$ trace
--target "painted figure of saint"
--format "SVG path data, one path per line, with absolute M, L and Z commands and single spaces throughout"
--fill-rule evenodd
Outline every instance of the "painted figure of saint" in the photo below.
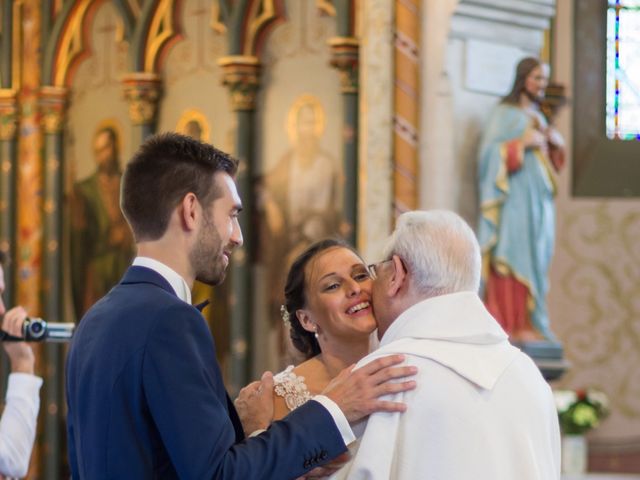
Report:
M 554 197 L 556 189 L 554 175 L 564 164 L 564 142 L 558 131 L 548 124 L 540 109 L 548 79 L 548 67 L 535 58 L 524 58 L 517 66 L 515 82 L 511 91 L 492 112 L 484 132 L 479 153 L 479 176 L 480 214 L 478 234 L 483 254 L 483 294 L 488 309 L 501 324 L 512 340 L 524 342 L 535 341 L 556 341 L 550 328 L 546 297 L 548 289 L 548 273 L 554 246 L 555 220 Z
M 266 221 L 265 259 L 269 269 L 271 281 L 271 296 L 274 309 L 271 316 L 278 319 L 284 280 L 284 275 L 293 259 L 314 241 L 327 236 L 338 235 L 342 219 L 342 175 L 340 166 L 334 157 L 321 147 L 321 140 L 325 126 L 325 113 L 321 103 L 316 97 L 306 94 L 298 97 L 291 107 L 287 117 L 287 131 L 291 145 L 271 171 L 267 172 L 261 184 L 261 205 Z
M 118 130 L 112 126 L 101 126 L 94 135 L 92 144 L 96 170 L 89 177 L 76 183 L 73 188 L 71 207 L 71 266 L 73 299 L 76 316 L 79 320 L 86 310 L 109 291 L 118 282 L 131 261 L 135 252 L 133 240 L 129 227 L 120 210 L 119 199 L 121 172 Z

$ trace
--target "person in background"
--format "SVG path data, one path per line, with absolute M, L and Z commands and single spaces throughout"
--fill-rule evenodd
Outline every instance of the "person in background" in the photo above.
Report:
M 34 375 L 35 358 L 31 347 L 24 342 L 3 341 L 2 345 L 10 361 L 10 371 L 7 390 L 5 407 L 0 420 L 0 475 L 8 477 L 24 477 L 27 473 L 36 432 L 36 425 L 40 402 L 39 393 L 42 383 L 42 379 Z M 9 335 L 16 337 L 22 337 L 22 327 L 27 315 L 25 308 L 17 306 L 7 311 L 1 295 L 5 288 L 3 266 L 8 260 L 4 252 L 0 252 L 0 316 L 2 316 L 2 330 Z

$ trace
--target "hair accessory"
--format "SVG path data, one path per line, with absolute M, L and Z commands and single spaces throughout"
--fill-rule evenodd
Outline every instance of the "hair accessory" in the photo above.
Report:
M 290 315 L 288 311 L 284 305 L 280 305 L 280 311 L 282 319 L 286 327 L 290 327 Z

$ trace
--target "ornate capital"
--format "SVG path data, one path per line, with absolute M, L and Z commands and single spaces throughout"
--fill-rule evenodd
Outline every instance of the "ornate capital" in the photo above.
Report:
M 17 99 L 15 90 L 9 89 L 0 89 L 0 141 L 6 141 L 14 139 L 17 131 L 18 117 Z
M 259 88 L 260 63 L 257 57 L 253 56 L 227 56 L 219 59 L 218 62 L 223 71 L 223 77 L 222 84 L 229 88 L 231 96 L 232 108 L 236 111 L 249 110 L 254 110 L 256 105 L 256 95 Z
M 153 123 L 157 112 L 157 106 L 161 92 L 161 80 L 158 74 L 142 72 L 133 72 L 126 75 L 123 79 L 124 95 L 129 104 L 129 114 L 134 125 L 143 125 Z
M 39 105 L 42 116 L 41 121 L 46 134 L 51 134 L 60 133 L 63 129 L 65 117 L 68 92 L 68 89 L 63 87 L 43 86 L 40 90 Z
M 328 44 L 331 50 L 331 57 L 330 64 L 339 71 L 341 83 L 342 93 L 357 93 L 359 85 L 358 79 L 359 69 L 359 43 L 357 39 L 352 37 L 334 37 L 328 40 Z

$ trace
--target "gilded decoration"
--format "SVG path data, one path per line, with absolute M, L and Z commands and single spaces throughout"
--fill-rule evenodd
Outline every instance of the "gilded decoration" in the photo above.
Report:
M 144 66 L 144 71 L 150 73 L 155 71 L 157 60 L 162 50 L 162 47 L 177 33 L 174 27 L 175 20 L 174 17 L 174 0 L 160 0 L 152 20 L 147 38 Z
M 67 88 L 46 86 L 40 89 L 39 104 L 41 115 L 41 121 L 46 134 L 56 134 L 62 132 L 65 118 L 68 92 Z
M 134 72 L 129 74 L 123 79 L 124 95 L 129 104 L 129 114 L 132 121 L 135 125 L 142 125 L 151 123 L 154 121 L 157 111 L 157 106 L 161 91 L 161 82 L 160 78 L 157 74 L 153 73 Z
M 211 9 L 210 28 L 215 32 L 219 34 L 224 34 L 227 30 L 226 26 L 223 21 L 221 13 L 220 4 L 220 0 L 218 0 L 213 2 Z
M 232 107 L 234 111 L 250 110 L 254 110 L 256 105 L 256 95 L 260 85 L 260 63 L 257 57 L 251 56 L 229 56 L 220 58 L 218 62 L 223 71 L 223 78 L 222 83 L 230 89 Z
M 332 2 L 329 0 L 316 0 L 316 4 L 319 10 L 324 13 L 330 16 L 335 17 L 336 15 L 336 9 Z
M 79 57 L 86 48 L 83 33 L 83 29 L 84 19 L 92 0 L 80 0 L 74 8 L 59 44 L 58 50 L 59 54 L 55 63 L 54 85 L 58 86 L 62 86 L 66 84 L 67 74 L 75 60 Z
M 14 139 L 17 131 L 17 114 L 16 91 L 9 89 L 0 89 L 0 140 L 5 141 Z
M 339 71 L 341 84 L 342 93 L 357 93 L 358 89 L 359 59 L 359 43 L 357 39 L 352 37 L 334 37 L 328 40 L 331 51 L 331 57 L 330 64 Z
M 271 22 L 278 18 L 278 11 L 277 13 L 274 0 L 261 0 L 261 1 L 253 3 L 253 9 L 249 15 L 249 23 L 244 44 L 244 51 L 245 55 L 250 55 L 256 51 L 256 41 L 262 29 L 264 29 Z

